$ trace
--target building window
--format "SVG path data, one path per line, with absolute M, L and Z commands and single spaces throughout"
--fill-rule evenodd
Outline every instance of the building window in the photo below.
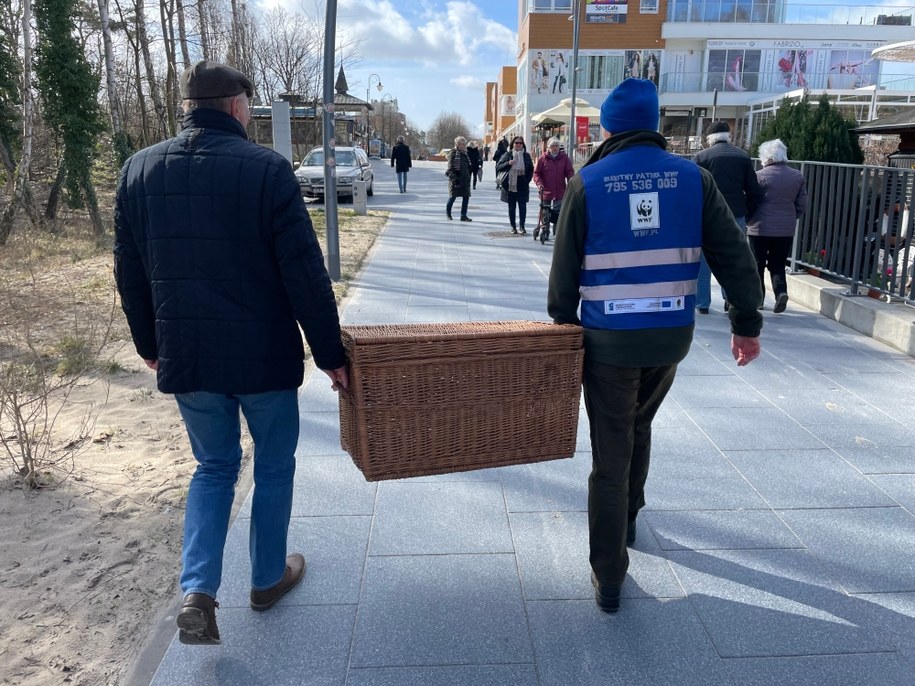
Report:
M 658 0 L 640 0 L 640 14 L 658 14 Z
M 572 0 L 529 0 L 528 12 L 555 12 L 562 11 L 566 12 L 571 11 Z

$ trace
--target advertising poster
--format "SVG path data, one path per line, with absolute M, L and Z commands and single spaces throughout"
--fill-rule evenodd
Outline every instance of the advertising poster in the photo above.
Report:
M 746 50 L 738 49 L 736 50 L 709 50 L 707 90 L 731 91 L 735 92 L 758 91 L 761 56 L 761 50 Z
M 827 89 L 851 89 L 860 88 L 876 84 L 878 79 L 879 65 L 877 61 L 871 58 L 870 51 L 858 50 L 832 50 L 829 57 L 829 68 L 827 80 Z
M 624 78 L 639 78 L 651 80 L 658 87 L 660 75 L 660 51 L 652 50 L 627 50 L 625 53 L 625 63 Z
M 626 18 L 628 11 L 628 0 L 586 0 L 586 23 L 626 23 Z

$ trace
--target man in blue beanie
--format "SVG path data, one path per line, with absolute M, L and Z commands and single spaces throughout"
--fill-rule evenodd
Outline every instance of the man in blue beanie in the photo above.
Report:
M 612 91 L 600 108 L 604 141 L 569 183 L 561 211 L 549 282 L 548 311 L 556 323 L 582 324 L 585 332 L 584 394 L 590 427 L 593 466 L 589 481 L 589 525 L 591 578 L 598 607 L 607 612 L 616 612 L 629 562 L 627 546 L 635 543 L 637 514 L 644 505 L 644 488 L 649 466 L 652 421 L 673 382 L 677 365 L 687 355 L 693 338 L 699 257 L 703 251 L 716 278 L 727 288 L 730 302 L 731 349 L 739 367 L 759 357 L 762 317 L 757 309 L 761 293 L 755 262 L 744 237 L 709 172 L 666 151 L 666 140 L 658 133 L 659 109 L 657 89 L 651 81 L 629 78 Z

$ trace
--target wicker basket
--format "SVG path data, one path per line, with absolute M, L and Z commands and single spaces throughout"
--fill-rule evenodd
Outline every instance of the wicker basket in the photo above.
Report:
M 581 327 L 530 321 L 356 326 L 343 327 L 343 342 L 349 358 L 350 391 L 339 395 L 341 443 L 368 481 L 446 473 L 571 457 L 575 451 L 583 357 L 583 336 Z

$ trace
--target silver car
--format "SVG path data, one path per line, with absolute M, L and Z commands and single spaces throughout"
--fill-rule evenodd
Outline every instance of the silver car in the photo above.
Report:
M 360 148 L 350 147 L 339 147 L 335 149 L 337 194 L 342 200 L 353 200 L 353 182 L 360 180 L 366 182 L 366 196 L 373 196 L 373 169 L 365 151 Z M 303 196 L 324 199 L 324 152 L 322 147 L 312 149 L 294 172 L 298 180 Z

